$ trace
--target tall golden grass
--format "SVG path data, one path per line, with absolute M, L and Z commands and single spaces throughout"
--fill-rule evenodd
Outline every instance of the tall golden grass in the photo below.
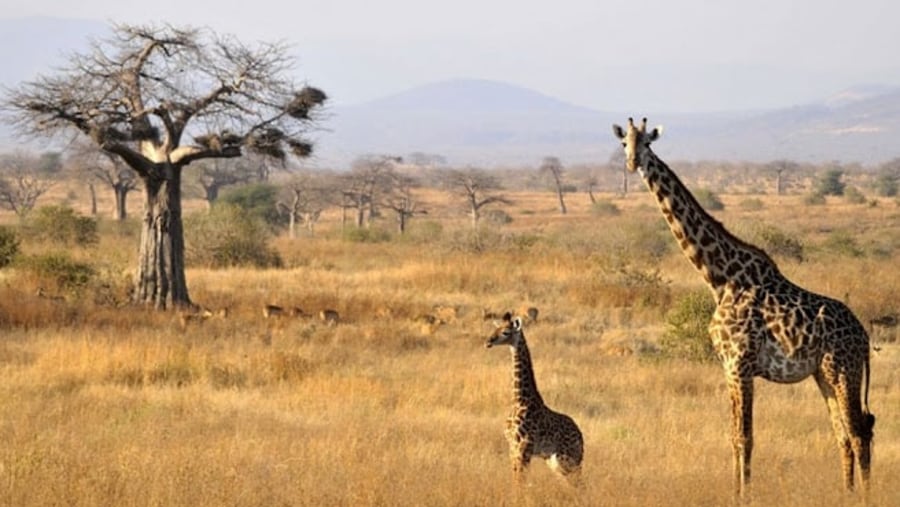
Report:
M 647 355 L 665 328 L 665 313 L 682 292 L 701 287 L 700 279 L 674 248 L 656 257 L 633 249 L 627 231 L 659 228 L 661 220 L 647 195 L 617 201 L 621 216 L 592 216 L 586 204 L 572 202 L 570 216 L 557 217 L 552 194 L 527 194 L 509 211 L 515 220 L 498 234 L 538 236 L 534 244 L 506 240 L 498 248 L 478 253 L 447 246 L 446 241 L 344 242 L 324 224 L 319 237 L 276 241 L 288 267 L 281 270 L 189 270 L 192 299 L 212 310 L 229 308 L 228 316 L 182 323 L 176 314 L 102 305 L 89 297 L 61 301 L 35 296 L 36 282 L 4 269 L 0 278 L 0 505 L 613 505 L 725 505 L 732 502 L 730 412 L 720 367 Z M 860 245 L 899 245 L 896 203 L 848 207 L 837 201 L 810 211 L 799 199 L 766 197 L 762 210 L 743 211 L 734 203 L 746 197 L 725 195 L 726 211 L 717 215 L 729 228 L 757 220 L 771 223 L 812 245 L 808 262 L 782 261 L 782 270 L 802 286 L 847 300 L 863 321 L 897 308 L 900 279 L 895 253 L 846 257 L 816 247 L 831 230 L 847 228 Z M 758 380 L 751 505 L 854 505 L 861 496 L 842 492 L 839 458 L 825 406 L 813 382 L 777 386 Z M 502 431 L 510 399 L 510 355 L 482 346 L 492 326 L 481 311 L 515 309 L 525 304 L 540 308 L 540 318 L 526 327 L 539 386 L 548 405 L 573 416 L 585 434 L 584 490 L 572 490 L 538 461 L 532 464 L 525 487 L 514 490 Z M 877 417 L 871 500 L 872 505 L 900 504 L 900 346 L 879 335 L 880 350 L 872 359 L 871 407 Z M 134 237 L 105 235 L 100 249 L 76 254 L 111 264 L 110 272 L 127 268 Z M 330 307 L 342 314 L 337 327 L 304 317 L 262 318 L 263 304 L 299 307 L 309 314 Z M 423 327 L 419 317 L 438 306 L 456 310 L 442 325 Z M 636 285 L 620 277 L 622 270 L 645 274 L 659 270 L 660 281 Z M 446 210 L 444 236 L 466 223 Z

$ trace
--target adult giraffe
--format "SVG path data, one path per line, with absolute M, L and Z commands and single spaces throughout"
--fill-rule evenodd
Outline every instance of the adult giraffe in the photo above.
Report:
M 653 153 L 649 145 L 661 135 L 660 126 L 648 132 L 646 117 L 638 128 L 630 117 L 626 129 L 613 124 L 614 134 L 622 141 L 627 170 L 639 172 L 658 205 L 680 247 L 711 289 L 717 305 L 708 329 L 715 350 L 724 368 L 732 405 L 732 436 L 735 489 L 740 496 L 746 492 L 750 477 L 750 464 L 753 445 L 752 426 L 753 382 L 756 376 L 780 383 L 795 383 L 813 375 L 826 402 L 841 453 L 844 484 L 848 490 L 854 486 L 854 468 L 858 465 L 863 486 L 867 489 L 870 472 L 871 446 L 875 418 L 868 409 L 869 341 L 866 331 L 848 307 L 837 300 L 805 290 L 788 280 L 764 251 L 737 238 L 706 212 L 670 168 Z M 865 381 L 864 398 L 860 400 Z

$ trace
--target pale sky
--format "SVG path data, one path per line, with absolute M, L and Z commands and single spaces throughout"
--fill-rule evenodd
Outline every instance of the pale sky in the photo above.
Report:
M 423 84 L 453 78 L 493 79 L 520 85 L 575 104 L 609 111 L 705 111 L 780 107 L 825 97 L 849 87 L 862 84 L 900 85 L 900 3 L 895 0 L 718 0 L 643 0 L 638 2 L 589 0 L 460 0 L 436 2 L 425 0 L 267 0 L 202 2 L 187 0 L 155 0 L 144 5 L 120 0 L 31 0 L 3 6 L 0 18 L 42 15 L 137 23 L 165 21 L 177 25 L 204 26 L 248 40 L 284 40 L 297 48 L 299 77 L 326 90 L 337 105 L 362 102 Z

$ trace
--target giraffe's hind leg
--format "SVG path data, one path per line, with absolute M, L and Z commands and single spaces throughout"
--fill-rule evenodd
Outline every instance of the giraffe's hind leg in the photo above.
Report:
M 840 382 L 835 375 L 817 373 L 815 378 L 828 407 L 833 429 L 841 456 L 844 485 L 847 490 L 852 490 L 855 485 L 855 469 L 858 464 L 863 487 L 867 489 L 870 473 L 872 428 L 871 417 L 863 413 L 859 399 L 860 383 L 844 376 L 844 382 Z

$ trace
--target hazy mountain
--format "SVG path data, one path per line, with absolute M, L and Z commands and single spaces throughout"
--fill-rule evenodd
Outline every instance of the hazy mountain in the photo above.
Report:
M 757 111 L 731 111 L 697 114 L 615 110 L 615 91 L 602 88 L 622 85 L 618 80 L 598 84 L 597 94 L 610 97 L 610 110 L 600 111 L 582 107 L 513 84 L 473 79 L 459 79 L 422 85 L 363 104 L 330 107 L 319 131 L 315 133 L 317 165 L 345 167 L 356 157 L 368 153 L 406 155 L 415 151 L 444 156 L 453 165 L 489 165 L 538 164 L 543 156 L 554 155 L 565 163 L 604 162 L 618 146 L 610 132 L 611 123 L 624 123 L 629 115 L 647 115 L 652 123 L 667 127 L 656 151 L 666 159 L 738 159 L 759 161 L 783 158 L 805 161 L 841 160 L 873 164 L 900 156 L 900 88 L 869 84 L 842 91 L 828 97 L 809 97 L 807 102 L 786 108 Z M 107 34 L 110 26 L 99 21 L 39 17 L 0 21 L 0 86 L 14 86 L 64 63 L 66 53 L 86 51 L 90 38 Z M 0 151 L 15 146 L 8 131 L 0 124 Z
M 331 132 L 320 139 L 319 152 L 323 160 L 340 161 L 364 152 L 403 154 L 418 151 L 441 154 L 456 164 L 538 164 L 543 156 L 554 155 L 569 163 L 605 161 L 618 146 L 611 134 L 611 123 L 624 123 L 631 112 L 598 111 L 574 105 L 509 84 L 477 80 L 457 80 L 430 84 L 372 102 L 335 109 L 329 121 Z M 763 111 L 733 111 L 717 113 L 646 113 L 652 125 L 662 124 L 666 127 L 657 152 L 670 159 L 735 159 L 761 161 L 782 158 L 816 162 L 834 160 L 874 164 L 900 156 L 900 88 L 869 85 L 842 91 L 830 97 L 793 107 Z
M 364 104 L 334 108 L 328 122 L 329 133 L 319 138 L 319 155 L 326 160 L 340 160 L 366 153 L 405 154 L 416 151 L 443 155 L 456 164 L 497 164 L 533 162 L 534 158 L 563 152 L 586 159 L 596 159 L 604 149 L 598 144 L 600 125 L 613 117 L 603 113 L 584 108 L 513 85 L 486 80 L 452 80 L 422 86 Z

